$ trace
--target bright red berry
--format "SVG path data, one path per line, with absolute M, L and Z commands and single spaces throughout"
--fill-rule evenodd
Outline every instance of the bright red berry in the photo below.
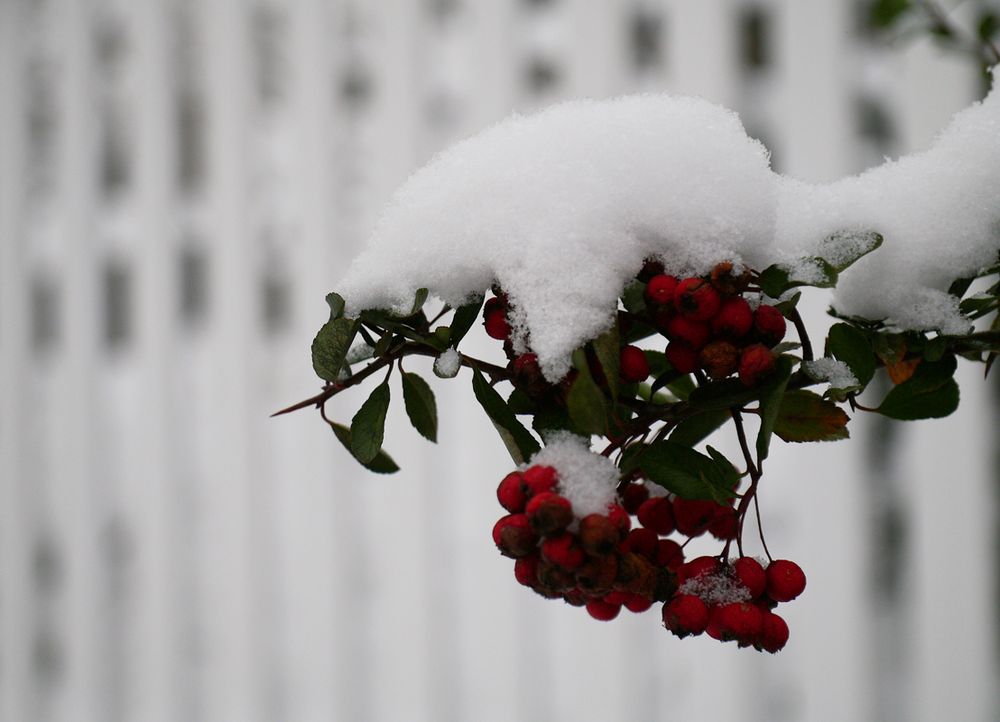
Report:
M 696 350 L 701 349 L 711 337 L 711 329 L 708 323 L 683 316 L 673 316 L 666 322 L 664 332 L 668 339 L 684 343 Z
M 641 613 L 646 611 L 654 604 L 652 599 L 643 595 L 635 594 L 631 594 L 627 596 L 623 606 L 631 612 L 636 613 Z
M 591 599 L 586 602 L 586 608 L 591 617 L 600 621 L 610 621 L 617 617 L 620 612 L 621 606 L 608 603 L 602 599 Z
M 507 340 L 510 334 L 510 326 L 507 320 L 505 311 L 501 308 L 496 308 L 487 311 L 484 317 L 484 326 L 488 335 L 493 338 L 499 340 Z
M 675 292 L 678 286 L 678 279 L 673 276 L 667 275 L 661 273 L 652 277 L 648 282 L 645 291 L 645 295 L 646 299 L 654 304 L 663 305 L 672 304 L 674 300 Z
M 785 319 L 779 310 L 773 306 L 762 304 L 753 312 L 753 328 L 758 338 L 768 347 L 772 347 L 782 340 L 786 332 L 786 323 Z
M 699 354 L 699 364 L 712 379 L 719 380 L 728 377 L 738 369 L 741 356 L 738 348 L 728 340 L 716 340 L 703 347 Z
M 717 620 L 722 641 L 736 640 L 742 647 L 753 643 L 759 638 L 763 623 L 763 614 L 760 608 L 753 604 L 741 602 L 735 602 L 718 607 Z
M 683 499 L 678 497 L 673 500 L 673 510 L 676 527 L 679 532 L 686 536 L 698 536 L 706 532 L 717 514 L 717 503 L 709 500 Z
M 558 480 L 558 475 L 555 469 L 550 466 L 534 465 L 526 469 L 522 472 L 522 476 L 530 496 L 532 495 L 551 490 L 555 487 Z
M 699 368 L 699 357 L 698 352 L 688 345 L 679 341 L 671 341 L 667 346 L 665 350 L 665 355 L 667 359 L 678 373 L 684 374 L 688 374 L 693 372 Z
M 629 514 L 622 506 L 612 503 L 607 507 L 607 516 L 615 525 L 619 533 L 619 539 L 623 539 L 627 535 L 631 528 L 631 519 Z
M 740 339 L 748 333 L 753 325 L 753 312 L 745 299 L 737 296 L 729 298 L 723 301 L 718 312 L 711 320 L 711 329 L 716 335 L 732 339 Z
M 678 283 L 674 296 L 674 304 L 680 314 L 699 321 L 708 321 L 717 313 L 721 305 L 721 299 L 717 290 L 708 282 L 701 278 L 693 277 L 684 279 Z
M 664 626 L 675 635 L 681 638 L 691 635 L 701 634 L 708 627 L 709 617 L 708 608 L 700 598 L 694 595 L 681 594 L 673 597 L 662 609 L 662 617 Z
M 543 536 L 549 536 L 561 532 L 572 522 L 574 517 L 570 501 L 564 497 L 554 492 L 548 491 L 533 495 L 525 506 L 525 513 L 535 532 Z
M 690 579 L 717 574 L 721 568 L 721 563 L 717 557 L 707 556 L 701 556 L 693 559 L 683 564 L 679 569 L 678 576 L 681 583 Z
M 675 527 L 671 501 L 667 496 L 649 498 L 638 508 L 637 517 L 641 525 L 661 536 L 666 536 L 673 532 Z
M 527 497 L 522 475 L 520 472 L 513 472 L 505 476 L 497 488 L 497 495 L 499 503 L 511 513 L 518 513 L 523 512 Z
M 764 610 L 761 630 L 756 647 L 773 654 L 783 648 L 787 642 L 789 635 L 789 629 L 784 619 L 769 610 Z
M 655 561 L 656 566 L 665 567 L 676 571 L 684 562 L 684 556 L 682 547 L 675 541 L 671 539 L 659 539 Z
M 738 529 L 738 517 L 734 508 L 724 505 L 719 504 L 716 508 L 715 516 L 709 525 L 708 530 L 715 538 L 725 541 L 735 539 Z
M 650 373 L 650 368 L 644 352 L 638 347 L 631 345 L 626 345 L 621 349 L 620 356 L 620 377 L 627 383 L 637 383 L 646 379 Z
M 514 558 L 527 556 L 535 551 L 538 541 L 538 536 L 533 530 L 525 514 L 510 514 L 498 520 L 493 529 L 493 540 L 503 555 Z
M 742 353 L 739 365 L 739 379 L 745 386 L 752 387 L 756 385 L 774 370 L 776 357 L 774 353 L 762 344 L 755 344 L 745 348 Z
M 803 592 L 806 585 L 806 578 L 801 568 L 794 562 L 787 560 L 773 560 L 766 569 L 767 585 L 767 595 L 776 602 L 787 602 L 793 600 Z
M 767 579 L 764 569 L 758 561 L 751 557 L 742 557 L 733 562 L 733 572 L 738 581 L 748 590 L 752 599 L 755 599 L 763 594 L 767 585 Z
M 574 535 L 566 532 L 547 538 L 542 542 L 541 549 L 543 557 L 555 564 L 566 569 L 572 570 L 578 568 L 584 563 L 586 556 L 583 550 L 578 544 Z

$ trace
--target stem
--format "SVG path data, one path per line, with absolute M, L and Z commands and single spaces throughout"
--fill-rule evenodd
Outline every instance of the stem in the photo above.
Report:
M 788 316 L 794 325 L 802 347 L 803 357 L 803 361 L 812 361 L 814 358 L 812 346 L 805 325 L 797 308 L 793 308 L 789 311 Z
M 742 543 L 742 537 L 745 518 L 751 502 L 755 500 L 758 483 L 761 477 L 760 467 L 754 460 L 747 439 L 740 409 L 731 409 L 730 412 L 735 425 L 739 442 L 751 480 L 750 486 L 743 495 L 737 508 L 737 528 L 736 541 L 741 558 L 744 554 Z M 728 559 L 731 542 L 729 539 L 724 548 L 722 554 L 723 560 Z

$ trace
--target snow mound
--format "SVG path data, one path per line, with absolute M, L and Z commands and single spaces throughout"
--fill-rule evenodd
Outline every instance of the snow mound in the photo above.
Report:
M 615 501 L 616 489 L 619 479 L 619 471 L 612 460 L 590 451 L 588 439 L 566 432 L 556 432 L 546 437 L 546 446 L 533 456 L 529 465 L 550 465 L 558 472 L 560 492 L 571 502 L 575 515 L 581 518 L 591 514 L 606 514 L 609 505 Z
M 509 295 L 515 348 L 532 348 L 547 379 L 558 380 L 570 369 L 570 352 L 611 325 L 619 293 L 647 257 L 658 256 L 674 274 L 704 273 L 722 259 L 756 268 L 818 254 L 833 262 L 848 255 L 860 232 L 875 230 L 886 238 L 883 246 L 846 271 L 833 299 L 839 312 L 886 320 L 897 328 L 962 333 L 969 328 L 946 289 L 953 279 L 975 273 L 996 260 L 1000 241 L 1000 96 L 994 91 L 986 100 L 958 114 L 929 149 L 831 184 L 815 185 L 780 176 L 770 171 L 766 149 L 746 134 L 736 114 L 701 99 L 642 94 L 605 101 L 581 100 L 556 105 L 532 116 L 513 116 L 439 154 L 399 189 L 378 222 L 368 244 L 336 288 L 346 299 L 349 316 L 367 308 L 407 309 L 421 286 L 451 305 L 459 304 L 498 282 Z

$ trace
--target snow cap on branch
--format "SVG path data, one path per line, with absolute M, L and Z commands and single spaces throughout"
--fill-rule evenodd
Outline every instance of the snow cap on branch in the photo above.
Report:
M 722 259 L 756 268 L 820 253 L 821 243 L 841 231 L 842 244 L 851 244 L 851 231 L 879 231 L 885 244 L 844 273 L 833 303 L 842 312 L 888 321 L 900 328 L 961 333 L 969 328 L 946 290 L 953 279 L 974 273 L 995 261 L 1000 243 L 1000 206 L 995 202 L 1000 180 L 1000 96 L 994 91 L 986 100 L 958 114 L 929 149 L 831 184 L 807 184 L 772 173 L 765 148 L 746 134 L 736 114 L 700 99 L 654 95 L 566 102 L 531 116 L 515 115 L 439 154 L 400 188 L 381 217 L 367 245 L 336 289 L 345 297 L 349 316 L 367 308 L 409 309 L 416 289 L 423 287 L 454 306 L 498 282 L 509 296 L 516 348 L 531 346 L 547 379 L 558 380 L 570 369 L 570 352 L 611 325 L 620 292 L 647 257 L 659 257 L 673 274 L 703 274 Z

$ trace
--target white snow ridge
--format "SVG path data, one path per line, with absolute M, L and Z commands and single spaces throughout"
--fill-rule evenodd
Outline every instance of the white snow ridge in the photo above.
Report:
M 499 282 L 510 298 L 515 345 L 521 349 L 531 346 L 547 379 L 558 380 L 569 370 L 571 352 L 611 324 L 620 292 L 648 256 L 658 256 L 674 274 L 704 273 L 722 259 L 760 268 L 818 253 L 821 241 L 841 231 L 848 246 L 853 231 L 878 231 L 886 237 L 882 247 L 845 272 L 833 302 L 841 312 L 886 320 L 900 328 L 962 333 L 968 326 L 945 291 L 953 279 L 975 273 L 996 260 L 1000 241 L 1000 98 L 995 90 L 985 101 L 959 113 L 930 149 L 828 185 L 810 185 L 772 173 L 765 148 L 746 134 L 736 114 L 701 99 L 643 94 L 604 101 L 583 100 L 558 104 L 530 117 L 515 115 L 441 153 L 404 183 L 383 213 L 367 245 L 335 289 L 344 296 L 350 316 L 368 307 L 407 309 L 420 286 L 453 306 Z

